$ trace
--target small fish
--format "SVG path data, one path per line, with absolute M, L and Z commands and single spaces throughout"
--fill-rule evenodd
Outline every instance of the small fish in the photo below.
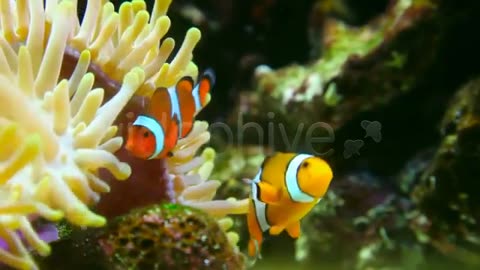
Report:
M 164 158 L 172 155 L 171 151 L 175 146 L 180 138 L 184 138 L 192 130 L 196 115 L 208 104 L 210 97 L 210 91 L 215 83 L 215 75 L 212 69 L 207 69 L 200 77 L 196 86 L 195 86 L 192 78 L 188 76 L 184 77 L 178 81 L 176 85 L 169 88 L 162 87 L 155 90 L 152 96 L 146 113 L 139 115 L 128 129 L 128 136 L 125 148 L 133 155 L 139 158 L 148 159 Z
M 326 192 L 333 177 L 333 173 L 330 166 L 321 158 L 306 154 L 288 153 L 277 153 L 265 159 L 257 175 L 250 181 L 251 187 L 249 210 L 247 216 L 247 220 L 250 237 L 248 248 L 248 252 L 251 257 L 260 256 L 260 247 L 262 243 L 264 234 L 268 231 L 269 235 L 279 235 L 284 229 L 293 238 L 298 238 L 301 232 L 300 221 L 320 200 Z

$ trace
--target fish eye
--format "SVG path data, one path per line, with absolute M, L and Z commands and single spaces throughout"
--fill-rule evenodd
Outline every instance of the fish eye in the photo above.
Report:
M 146 138 L 149 136 L 149 132 L 147 131 L 146 131 L 143 133 L 143 137 Z
M 310 165 L 309 164 L 308 162 L 304 162 L 302 165 L 302 167 L 306 168 Z

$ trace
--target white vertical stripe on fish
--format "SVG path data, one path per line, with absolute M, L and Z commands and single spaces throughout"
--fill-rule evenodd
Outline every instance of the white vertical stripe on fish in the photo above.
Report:
M 153 118 L 149 116 L 139 115 L 133 124 L 135 126 L 142 126 L 149 130 L 153 135 L 155 138 L 156 144 L 155 148 L 155 152 L 148 158 L 151 159 L 157 156 L 163 150 L 164 146 L 165 133 L 161 125 Z
M 263 232 L 267 231 L 270 227 L 269 223 L 268 223 L 266 215 L 266 203 L 260 201 L 258 197 L 258 187 L 257 185 L 261 180 L 262 169 L 261 168 L 253 180 L 252 178 L 252 185 L 251 183 L 252 193 L 252 199 L 254 203 L 255 212 L 261 231 Z
M 178 136 L 180 139 L 182 132 L 182 122 L 183 124 L 182 117 L 180 106 L 181 106 L 179 98 L 177 94 L 176 88 L 175 86 L 168 88 L 168 91 L 172 108 L 171 116 L 172 120 L 176 114 L 178 121 Z
M 312 155 L 304 154 L 299 154 L 292 159 L 289 163 L 285 174 L 286 182 L 286 186 L 289 193 L 293 201 L 297 202 L 306 203 L 312 202 L 316 199 L 301 190 L 298 183 L 298 179 L 297 175 L 298 173 L 299 167 L 305 159 L 312 157 Z
M 193 90 L 192 93 L 195 103 L 196 112 L 198 113 L 202 108 L 200 100 L 200 95 L 199 90 L 200 84 L 197 84 Z

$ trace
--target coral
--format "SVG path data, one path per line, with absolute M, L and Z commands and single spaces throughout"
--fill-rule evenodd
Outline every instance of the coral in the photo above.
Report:
M 136 209 L 108 221 L 108 225 L 101 228 L 89 228 L 85 230 L 75 227 L 67 229 L 71 232 L 68 236 L 52 244 L 52 256 L 39 259 L 39 264 L 45 269 L 141 269 L 245 269 L 245 257 L 229 240 L 227 230 L 232 226 L 231 222 L 219 222 L 204 211 L 194 208 L 177 204 L 165 203 Z
M 258 171 L 265 157 L 270 152 L 259 146 L 248 146 L 238 147 L 230 146 L 218 152 L 215 161 L 214 171 L 213 169 L 211 178 L 222 180 L 222 185 L 217 192 L 217 197 L 222 198 L 230 197 L 243 198 L 249 196 L 250 188 L 242 179 L 252 179 Z
M 342 269 L 382 269 L 396 266 L 407 269 L 445 269 L 457 267 L 464 269 L 477 269 L 480 264 L 478 238 L 479 200 L 474 194 L 478 187 L 477 181 L 479 157 L 479 120 L 478 109 L 480 93 L 480 80 L 477 78 L 460 87 L 449 105 L 441 122 L 441 141 L 422 145 L 421 151 L 413 155 L 391 182 L 387 182 L 389 177 L 377 177 L 357 171 L 351 172 L 347 170 L 347 175 L 337 177 L 322 204 L 319 204 L 305 220 L 304 229 L 305 234 L 296 242 L 296 258 L 305 264 L 318 266 L 319 262 L 311 254 L 323 254 L 321 263 L 337 265 L 342 261 Z M 374 170 L 373 164 L 369 163 L 366 171 Z M 362 158 L 371 161 L 372 157 L 365 154 Z
M 217 152 L 217 157 L 215 161 L 215 167 L 212 173 L 212 176 L 217 179 L 228 179 L 230 178 L 235 179 L 250 178 L 254 177 L 267 154 L 272 152 L 260 146 L 248 145 L 243 146 L 229 146 L 224 149 Z
M 415 269 L 415 265 L 422 262 L 422 257 L 415 259 L 412 255 L 422 256 L 422 253 L 415 250 L 409 253 L 409 249 L 413 248 L 421 250 L 420 245 L 414 245 L 414 234 L 408 230 L 408 214 L 412 206 L 406 199 L 396 195 L 393 191 L 383 187 L 377 178 L 367 173 L 358 172 L 339 177 L 319 206 L 313 209 L 312 213 L 306 217 L 303 228 L 303 234 L 296 243 L 296 259 L 303 264 L 314 265 L 319 262 L 313 254 L 321 255 L 323 259 L 321 265 L 337 265 L 341 262 L 343 269 L 379 269 L 383 267 L 403 265 L 407 269 Z
M 480 241 L 479 227 L 480 221 L 480 201 L 476 192 L 480 186 L 476 178 L 480 172 L 478 165 L 480 161 L 480 116 L 479 112 L 480 100 L 480 79 L 476 78 L 463 85 L 453 98 L 442 121 L 441 129 L 443 137 L 438 149 L 426 168 L 421 175 L 417 178 L 418 182 L 411 191 L 412 198 L 418 203 L 420 212 L 411 223 L 412 229 L 416 231 L 422 241 L 432 246 L 440 252 L 453 260 L 457 260 L 476 269 L 480 264 Z
M 81 24 L 76 15 L 77 1 L 45 1 L 28 1 L 2 1 L 0 8 L 1 17 L 0 54 L 0 125 L 2 146 L 0 157 L 0 236 L 8 243 L 9 251 L 0 249 L 0 261 L 16 268 L 25 269 L 37 268 L 16 231 L 20 231 L 29 246 L 42 255 L 49 255 L 49 246 L 39 238 L 29 221 L 39 217 L 55 222 L 64 217 L 71 223 L 82 226 L 103 226 L 106 219 L 92 212 L 88 207 L 99 201 L 100 193 L 109 192 L 109 185 L 97 175 L 97 170 L 103 168 L 116 178 L 124 180 L 130 176 L 130 166 L 113 155 L 122 145 L 122 138 L 116 135 L 119 127 L 112 125 L 119 114 L 135 92 L 148 96 L 156 87 L 173 85 L 182 75 L 197 73 L 196 66 L 191 62 L 193 49 L 200 37 L 200 32 L 194 28 L 188 31 L 184 43 L 170 64 L 165 62 L 175 46 L 172 38 L 167 38 L 160 43 L 170 24 L 166 11 L 171 1 L 155 1 L 152 16 L 148 14 L 144 0 L 124 3 L 117 14 L 109 1 L 88 1 L 85 16 Z M 105 88 L 93 88 L 94 84 L 103 84 Z
M 364 56 L 381 43 L 383 39 L 383 31 L 365 27 L 357 29 L 353 29 L 342 23 L 332 21 L 327 24 L 327 34 L 329 39 L 325 41 L 324 52 L 321 58 L 311 66 L 306 68 L 301 66 L 293 66 L 289 68 L 281 69 L 276 73 L 267 72 L 263 73 L 259 72 L 259 87 L 268 91 L 271 96 L 282 100 L 284 104 L 291 102 L 305 102 L 311 100 L 314 95 L 322 95 L 322 91 L 327 82 L 340 73 L 343 65 L 352 54 L 360 57 Z M 300 92 L 294 91 L 303 87 Z M 275 82 L 275 86 L 271 85 L 272 81 Z M 327 98 L 324 102 L 328 103 Z M 326 96 L 329 90 L 326 91 Z
M 384 15 L 362 26 L 354 28 L 341 23 L 326 24 L 324 37 L 310 36 L 324 47 L 323 58 L 312 64 L 303 64 L 299 56 L 294 60 L 303 66 L 293 65 L 277 70 L 261 67 L 257 68 L 257 86 L 247 86 L 251 81 L 244 72 L 255 62 L 270 63 L 274 69 L 277 62 L 290 63 L 293 52 L 302 46 L 302 40 L 290 34 L 295 31 L 304 32 L 303 28 L 288 29 L 285 24 L 275 22 L 275 14 L 288 9 L 278 8 L 263 19 L 269 23 L 269 33 L 265 34 L 254 25 L 249 25 L 249 33 L 253 40 L 268 40 L 268 34 L 273 33 L 286 42 L 269 45 L 270 51 L 281 51 L 280 59 L 271 59 L 269 54 L 257 55 L 257 46 L 244 49 L 243 42 L 238 42 L 244 51 L 239 52 L 227 46 L 228 52 L 220 51 L 213 38 L 209 40 L 214 55 L 230 55 L 217 61 L 229 59 L 228 71 L 233 80 L 232 90 L 259 90 L 241 95 L 238 108 L 247 120 L 262 124 L 263 130 L 267 130 L 266 112 L 275 111 L 276 121 L 286 124 L 281 117 L 287 118 L 292 128 L 318 121 L 329 122 L 335 129 L 334 154 L 331 161 L 339 177 L 333 183 L 343 182 L 341 187 L 332 188 L 325 200 L 305 223 L 306 234 L 297 243 L 299 257 L 312 261 L 310 269 L 317 269 L 326 262 L 329 269 L 425 269 L 478 268 L 478 197 L 471 193 L 477 190 L 478 162 L 477 140 L 478 136 L 476 90 L 462 91 L 464 105 L 456 104 L 448 112 L 442 127 L 445 133 L 441 137 L 438 131 L 439 121 L 447 107 L 446 102 L 465 80 L 478 76 L 479 64 L 478 35 L 472 35 L 478 22 L 478 1 L 465 1 L 460 5 L 454 1 L 442 0 L 387 1 L 391 4 Z M 285 267 L 283 259 L 288 260 L 293 250 L 276 236 L 265 248 L 264 258 L 274 261 L 271 267 Z M 377 144 L 366 138 L 360 122 L 375 119 L 382 123 L 383 140 Z M 358 157 L 346 159 L 341 155 L 345 139 L 364 139 L 365 145 Z M 375 174 L 379 180 L 374 186 L 368 177 L 359 177 L 359 170 Z M 343 173 L 358 177 L 359 181 L 353 183 L 344 178 Z M 233 112 L 231 127 L 235 128 L 238 114 Z M 217 110 L 211 110 L 215 120 L 222 119 Z M 245 16 L 240 16 L 243 20 L 232 25 L 245 25 Z M 229 108 L 228 104 L 221 98 L 222 108 Z M 283 138 L 293 139 L 296 133 L 291 133 Z M 324 72 L 332 75 L 322 82 Z M 363 5 L 362 10 L 371 10 L 371 5 Z M 203 14 L 213 17 L 210 9 Z M 229 97 L 234 101 L 237 96 L 229 93 Z M 301 146 L 292 150 L 297 151 L 306 149 Z M 370 201 L 380 195 L 382 200 Z M 232 170 L 242 163 L 241 158 Z M 436 155 L 432 161 L 431 149 Z M 415 199 L 413 205 L 409 194 Z M 257 138 L 255 130 L 252 137 Z
M 175 204 L 164 204 L 133 211 L 127 215 L 116 220 L 108 227 L 106 235 L 99 238 L 99 241 L 114 265 L 119 269 L 131 268 L 142 269 L 242 269 L 243 255 L 235 251 L 228 241 L 226 235 L 217 222 L 204 212 L 197 209 Z
M 433 30 L 427 30 L 432 35 L 423 35 L 432 22 L 438 18 L 432 16 L 437 6 L 417 1 L 395 1 L 386 12 L 368 24 L 360 27 L 351 27 L 337 20 L 327 20 L 323 26 L 323 35 L 315 38 L 322 40 L 322 56 L 312 63 L 304 65 L 293 64 L 274 70 L 265 69 L 262 65 L 258 67 L 255 74 L 255 92 L 244 93 L 251 102 L 247 106 L 239 105 L 232 115 L 243 114 L 245 120 L 264 124 L 266 116 L 269 112 L 275 113 L 275 117 L 284 123 L 287 137 L 294 137 L 298 123 L 310 125 L 319 121 L 326 122 L 335 129 L 341 127 L 356 115 L 382 106 L 414 88 L 417 84 L 416 75 L 425 74 L 432 68 L 440 41 L 438 34 Z M 410 58 L 420 53 L 422 58 Z M 245 137 L 252 137 L 249 133 Z

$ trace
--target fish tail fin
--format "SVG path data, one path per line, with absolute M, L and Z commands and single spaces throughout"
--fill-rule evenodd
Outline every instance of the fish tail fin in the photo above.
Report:
M 208 77 L 210 79 L 212 87 L 214 86 L 216 82 L 216 78 L 214 70 L 211 68 L 207 68 L 203 73 L 204 78 L 205 77 Z

